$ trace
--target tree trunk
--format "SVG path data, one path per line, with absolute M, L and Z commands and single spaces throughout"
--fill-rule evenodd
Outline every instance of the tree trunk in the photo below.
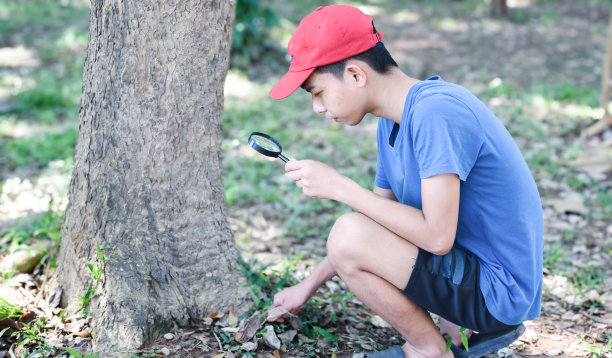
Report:
M 508 11 L 507 0 L 492 0 L 491 7 L 491 15 L 494 17 L 507 17 L 508 15 Z
M 175 324 L 186 325 L 189 319 L 188 310 L 201 317 L 213 311 L 244 310 L 246 293 L 243 287 L 245 281 L 236 263 L 239 254 L 225 216 L 226 210 L 222 182 L 220 145 L 222 134 L 223 84 L 228 68 L 235 0 L 193 0 L 136 1 L 92 0 L 88 51 L 85 65 L 78 140 L 58 263 L 56 281 L 64 290 L 63 304 L 74 304 L 86 291 L 92 275 L 84 263 L 84 257 L 98 265 L 96 245 L 100 245 L 106 260 L 99 289 L 101 293 L 90 302 L 88 309 L 94 316 L 93 350 L 105 357 L 139 348 Z

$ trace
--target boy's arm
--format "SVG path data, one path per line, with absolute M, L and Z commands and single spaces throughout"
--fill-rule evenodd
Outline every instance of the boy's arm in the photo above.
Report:
M 313 296 L 317 289 L 327 281 L 337 274 L 336 272 L 329 262 L 327 257 L 325 257 L 304 280 L 293 286 L 287 288 L 275 294 L 272 305 L 272 307 L 281 306 L 291 313 L 299 313 L 308 299 Z
M 274 297 L 272 307 L 281 306 L 291 313 L 296 313 L 301 310 L 308 299 L 313 296 L 317 289 L 334 276 L 336 275 L 336 272 L 329 262 L 326 256 L 313 270 L 305 279 L 296 285 L 287 288 L 277 293 Z M 374 187 L 374 193 L 387 199 L 397 201 L 394 194 L 391 190 Z
M 454 242 L 458 221 L 460 180 L 456 174 L 442 174 L 421 180 L 422 210 L 392 200 L 368 190 L 324 164 L 316 161 L 303 160 L 301 161 L 289 161 L 286 165 L 286 169 L 290 178 L 296 181 L 296 185 L 302 189 L 305 195 L 316 198 L 327 198 L 342 202 L 372 219 L 404 239 L 425 250 L 440 255 L 445 254 L 451 249 Z
M 373 190 L 374 193 L 384 198 L 394 201 L 398 201 L 395 195 L 391 189 L 385 189 L 375 186 Z

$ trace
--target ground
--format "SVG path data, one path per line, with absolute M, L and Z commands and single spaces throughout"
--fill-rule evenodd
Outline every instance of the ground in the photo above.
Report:
M 610 5 L 603 1 L 543 1 L 537 4 L 527 0 L 513 2 L 512 20 L 489 18 L 487 3 L 478 1 L 364 3 L 362 10 L 373 16 L 387 46 L 405 72 L 421 79 L 438 74 L 446 80 L 462 84 L 479 96 L 496 114 L 514 136 L 538 184 L 544 208 L 545 267 L 541 318 L 526 322 L 527 331 L 513 346 L 489 356 L 548 357 L 612 356 L 612 241 L 612 130 L 585 136 L 585 130 L 603 116 L 599 92 Z M 349 209 L 331 202 L 304 198 L 283 175 L 282 162 L 260 158 L 244 141 L 252 130 L 270 131 L 284 143 L 284 151 L 297 158 L 311 158 L 325 161 L 365 186 L 371 186 L 375 165 L 375 120 L 369 118 L 356 128 L 338 127 L 310 114 L 309 98 L 297 94 L 282 104 L 267 99 L 265 93 L 284 70 L 259 66 L 249 79 L 234 70 L 226 82 L 226 111 L 224 119 L 225 190 L 229 207 L 228 220 L 248 264 L 244 269 L 263 302 L 288 267 L 288 280 L 299 280 L 324 255 L 325 235 L 336 216 Z M 259 333 L 257 356 L 344 356 L 401 343 L 401 337 L 350 294 L 341 281 L 334 279 L 319 291 L 308 307 L 301 332 L 277 351 L 265 345 Z M 29 233 L 26 244 L 43 235 L 40 230 L 14 229 L 33 226 L 50 229 L 46 223 L 58 223 L 47 210 L 65 207 L 65 192 L 69 181 L 70 161 L 0 165 L 0 232 L 3 258 L 18 230 Z M 33 351 L 41 340 L 87 352 L 90 344 L 85 318 L 77 318 L 67 322 L 57 319 L 58 308 L 40 294 L 51 260 L 46 260 L 30 274 L 11 276 L 3 272 L 0 289 L 13 285 L 17 301 L 12 301 L 31 317 L 47 317 L 43 329 L 31 329 L 33 341 L 20 345 L 29 335 L 0 337 L 0 358 Z M 5 79 L 0 84 L 0 136 L 9 140 L 25 136 L 19 131 L 44 131 L 73 134 L 77 125 L 74 116 L 62 112 L 56 122 L 39 121 L 29 127 L 19 122 L 21 117 L 12 110 L 22 100 L 11 78 L 43 66 L 71 71 L 33 44 L 34 51 L 18 46 L 23 40 L 17 31 L 0 42 L 0 69 Z M 211 357 L 233 349 L 236 355 L 248 354 L 232 336 L 244 317 L 235 317 L 229 312 L 211 313 L 211 317 L 194 317 L 193 327 L 172 329 L 137 356 Z M 280 25 L 289 31 L 309 9 L 300 9 L 306 5 L 276 6 L 289 21 Z M 291 324 L 274 324 L 278 333 L 292 329 Z M 295 129 L 287 129 L 283 123 L 290 120 Z M 0 331 L 11 322 L 0 321 Z

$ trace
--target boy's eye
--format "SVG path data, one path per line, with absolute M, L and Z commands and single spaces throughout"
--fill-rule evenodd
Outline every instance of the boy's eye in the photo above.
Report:
M 321 95 L 322 91 L 317 91 L 319 92 L 315 92 L 312 94 L 316 97 L 319 97 Z

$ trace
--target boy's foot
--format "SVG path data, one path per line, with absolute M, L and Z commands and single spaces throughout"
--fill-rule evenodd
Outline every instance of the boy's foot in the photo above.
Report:
M 478 334 L 476 333 L 472 334 L 468 341 L 468 352 L 463 347 L 451 346 L 453 353 L 456 358 L 472 358 L 481 357 L 485 355 L 496 351 L 509 345 L 518 339 L 525 330 L 524 324 L 519 324 L 521 325 L 511 327 L 510 329 L 493 333 Z

